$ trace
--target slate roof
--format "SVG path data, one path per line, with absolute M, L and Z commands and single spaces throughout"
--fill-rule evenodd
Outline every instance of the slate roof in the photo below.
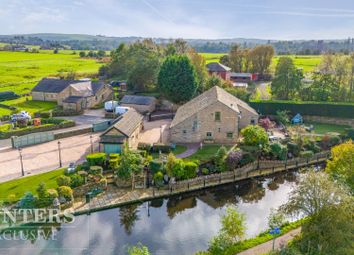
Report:
M 259 115 L 256 111 L 246 103 L 227 92 L 223 89 L 215 85 L 214 87 L 196 97 L 180 107 L 179 107 L 173 120 L 170 127 L 172 127 L 182 122 L 200 111 L 205 108 L 217 102 L 220 102 L 232 109 L 237 113 L 240 113 L 239 106 L 245 109 L 254 114 Z
M 118 121 L 104 132 L 100 137 L 104 137 L 107 132 L 114 128 L 116 129 L 128 137 L 130 137 L 142 121 L 144 117 L 134 109 L 130 108 L 127 112 L 122 115 Z
M 59 93 L 71 85 L 75 89 L 82 92 L 84 97 L 85 96 L 91 96 L 96 94 L 104 85 L 104 83 L 99 81 L 95 81 L 75 80 L 67 80 L 61 79 L 47 78 L 43 78 L 33 89 L 32 91 L 37 92 L 55 93 Z
M 104 135 L 106 136 L 101 136 L 100 141 L 100 143 L 119 144 L 120 144 L 124 143 L 125 137 L 120 136 L 122 137 L 120 137 L 111 135 Z
M 122 98 L 121 103 L 122 104 L 127 104 L 144 105 L 149 105 L 155 101 L 156 99 L 154 97 L 144 96 L 126 95 Z
M 236 73 L 232 72 L 230 75 L 230 77 L 237 77 L 248 78 L 252 78 L 252 74 L 250 73 Z
M 84 98 L 80 96 L 70 96 L 66 98 L 62 101 L 65 103 L 76 103 L 82 100 Z
M 224 65 L 217 62 L 212 62 L 206 65 L 207 69 L 211 72 L 226 72 L 231 70 L 232 69 Z
M 43 78 L 32 90 L 32 91 L 37 92 L 55 93 L 59 93 L 72 84 L 78 83 L 83 81 L 75 80 L 67 80 L 61 79 L 47 78 Z

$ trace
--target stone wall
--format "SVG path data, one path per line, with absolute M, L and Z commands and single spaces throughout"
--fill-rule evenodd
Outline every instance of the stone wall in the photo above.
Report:
M 313 122 L 317 122 L 321 123 L 330 124 L 347 125 L 350 126 L 354 128 L 354 112 L 353 114 L 353 119 L 337 118 L 321 116 L 303 116 L 304 121 Z
M 107 188 L 107 182 L 101 182 L 97 183 L 89 183 L 85 185 L 81 186 L 78 187 L 73 190 L 73 193 L 74 197 L 83 196 L 88 192 L 95 188 L 99 188 L 103 190 L 106 190 Z

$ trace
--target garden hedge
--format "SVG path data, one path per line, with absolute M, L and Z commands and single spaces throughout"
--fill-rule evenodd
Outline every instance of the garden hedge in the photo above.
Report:
M 19 128 L 14 130 L 4 131 L 0 132 L 0 139 L 6 139 L 11 137 L 12 136 L 21 136 L 39 132 L 51 131 L 59 129 L 67 128 L 75 126 L 75 122 L 71 120 L 60 120 L 56 119 L 56 121 L 62 121 L 59 123 L 50 123 L 44 124 L 40 126 L 30 126 L 23 128 Z
M 285 110 L 289 111 L 293 115 L 299 113 L 302 115 L 323 116 L 327 117 L 348 118 L 354 118 L 354 104 L 344 103 L 337 103 L 315 102 L 307 102 L 285 101 L 251 101 L 250 104 L 254 109 L 264 115 L 275 115 L 277 110 Z

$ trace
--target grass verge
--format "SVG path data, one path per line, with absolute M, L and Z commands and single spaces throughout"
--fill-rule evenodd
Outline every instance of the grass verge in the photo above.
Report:
M 0 193 L 1 195 L 0 200 L 6 201 L 10 194 L 14 194 L 17 200 L 21 198 L 25 193 L 29 191 L 35 193 L 37 187 L 41 182 L 45 183 L 47 188 L 57 188 L 56 178 L 64 173 L 64 168 L 56 170 L 45 173 L 29 176 L 1 183 L 0 184 Z

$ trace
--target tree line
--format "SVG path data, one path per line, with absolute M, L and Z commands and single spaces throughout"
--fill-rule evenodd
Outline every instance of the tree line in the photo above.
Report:
M 249 92 L 231 88 L 231 84 L 216 76 L 209 76 L 206 67 L 206 63 L 204 57 L 199 54 L 183 40 L 178 40 L 172 41 L 164 45 L 158 44 L 150 39 L 147 39 L 130 44 L 120 44 L 118 48 L 111 52 L 111 61 L 100 68 L 99 75 L 109 78 L 123 80 L 127 82 L 129 88 L 135 92 L 158 91 L 162 93 L 168 99 L 176 103 L 182 103 L 187 101 L 197 95 L 214 86 L 220 86 L 228 89 L 232 93 L 245 100 L 249 97 Z
M 350 102 L 354 101 L 353 88 L 354 90 L 354 55 L 334 54 L 328 53 L 323 55 L 322 59 L 317 71 L 313 73 L 310 77 L 304 79 L 304 75 L 301 69 L 296 68 L 293 62 L 293 59 L 289 57 L 281 57 L 277 65 L 271 87 L 273 97 L 277 99 L 289 100 L 318 101 L 330 101 L 334 102 L 345 101 Z
M 231 68 L 235 72 L 248 72 L 257 73 L 262 76 L 265 74 L 269 73 L 269 69 L 272 61 L 272 59 L 275 53 L 273 46 L 269 45 L 260 45 L 253 48 L 242 48 L 240 45 L 236 44 L 231 47 L 231 48 L 228 54 L 221 57 L 220 62 L 221 63 Z

